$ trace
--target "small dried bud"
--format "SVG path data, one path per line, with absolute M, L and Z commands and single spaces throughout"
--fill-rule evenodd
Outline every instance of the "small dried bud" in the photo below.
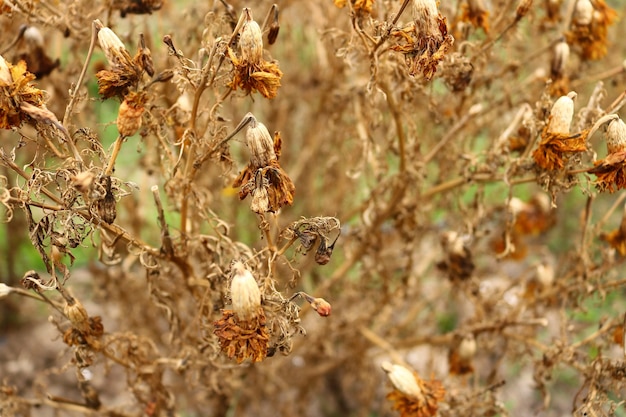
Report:
M 391 382 L 396 389 L 407 396 L 423 400 L 423 394 L 412 371 L 402 366 L 386 362 L 381 365 L 383 370 L 386 372 Z
M 605 136 L 607 144 L 607 149 L 609 154 L 626 151 L 626 124 L 619 118 L 610 121 L 606 128 Z
M 258 285 L 251 272 L 246 268 L 242 262 L 238 261 L 232 265 L 233 277 L 230 286 L 233 310 L 240 320 L 250 320 L 256 316 L 261 305 L 261 294 Z
M 99 200 L 96 205 L 98 212 L 100 216 L 107 224 L 111 224 L 115 221 L 116 215 L 116 201 L 111 189 L 111 180 L 110 176 L 106 176 L 106 193 L 103 199 Z
M 94 22 L 98 31 L 98 41 L 110 65 L 116 65 L 122 54 L 121 50 L 126 51 L 126 48 L 124 44 L 114 32 L 109 28 L 104 26 L 99 20 L 95 20 Z
M 588 25 L 592 23 L 594 10 L 593 5 L 590 0 L 577 0 L 573 16 L 573 22 L 578 25 Z
M 252 192 L 251 210 L 259 214 L 268 212 L 270 209 L 270 204 L 268 190 L 262 175 L 262 168 L 257 171 L 256 177 L 262 177 L 257 182 L 255 179 L 255 186 Z
M 516 20 L 518 20 L 525 16 L 529 11 L 532 6 L 533 0 L 520 0 L 516 9 Z
M 525 211 L 527 211 L 531 208 L 529 204 L 516 197 L 512 197 L 508 204 L 510 212 L 516 217 L 519 214 Z
M 91 190 L 95 176 L 94 172 L 88 171 L 84 171 L 79 173 L 75 176 L 71 178 L 71 183 L 74 188 L 81 193 L 85 193 Z
M 249 127 L 246 133 L 246 137 L 247 145 L 251 153 L 250 160 L 252 166 L 254 170 L 268 166 L 271 161 L 276 159 L 276 155 L 274 149 L 274 142 L 265 125 L 253 118 Z M 253 116 L 250 112 L 247 116 Z
M 475 356 L 477 350 L 477 346 L 475 338 L 471 333 L 462 339 L 458 347 L 458 352 L 460 359 L 467 361 L 471 359 Z
M 0 283 L 0 299 L 7 297 L 13 290 L 12 287 L 9 286 L 3 283 Z
M 553 133 L 568 134 L 570 130 L 570 126 L 574 112 L 574 103 L 573 99 L 577 96 L 575 92 L 570 92 L 567 96 L 562 96 L 553 104 L 547 129 L 548 133 Z
M 553 58 L 551 64 L 551 73 L 553 77 L 561 76 L 564 74 L 567 63 L 569 58 L 570 52 L 570 48 L 568 44 L 564 39 L 555 45 Z
M 442 246 L 451 254 L 461 256 L 465 256 L 466 252 L 465 245 L 465 239 L 455 231 L 448 231 L 442 234 Z
M 142 115 L 145 109 L 144 106 L 146 99 L 146 97 L 144 93 L 131 92 L 126 96 L 119 109 L 117 120 L 117 124 L 118 130 L 121 136 L 126 137 L 132 136 L 134 134 L 138 131 L 142 124 Z
M 325 265 L 329 263 L 333 252 L 334 246 L 334 242 L 332 245 L 328 245 L 328 241 L 326 237 L 321 237 L 320 244 L 315 254 L 315 262 L 320 265 Z
M 89 330 L 89 317 L 87 312 L 83 305 L 73 297 L 66 301 L 64 308 L 64 313 L 71 323 L 74 328 L 80 331 L 84 332 Z
M 13 81 L 10 70 L 7 63 L 5 59 L 0 55 L 0 85 L 5 86 L 9 86 L 14 83 L 13 82 Z
M 263 39 L 262 32 L 258 24 L 252 18 L 251 11 L 247 8 L 244 10 L 245 16 L 245 20 L 239 41 L 240 50 L 243 61 L 249 63 L 259 63 L 262 61 L 263 47 Z
M 438 17 L 439 13 L 436 2 L 435 0 L 413 0 L 412 11 L 412 15 L 417 33 L 422 36 L 436 36 L 440 38 L 442 37 L 438 28 Z
M 311 306 L 320 316 L 325 317 L 329 316 L 331 313 L 331 305 L 327 301 L 322 298 L 314 298 L 312 302 L 310 304 Z

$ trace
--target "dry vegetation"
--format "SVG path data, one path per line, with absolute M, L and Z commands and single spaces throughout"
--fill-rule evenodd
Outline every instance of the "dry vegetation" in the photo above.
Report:
M 219 1 L 168 1 L 0 0 L 0 127 L 0 201 L 2 207 L 0 283 L 0 416 L 368 416 L 625 415 L 624 268 L 626 252 L 626 126 L 620 117 L 626 94 L 626 27 L 622 2 L 606 0 L 422 0 L 328 0 L 267 2 Z

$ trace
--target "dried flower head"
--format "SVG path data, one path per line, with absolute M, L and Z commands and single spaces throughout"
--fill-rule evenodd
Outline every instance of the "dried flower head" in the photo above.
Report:
M 571 92 L 566 95 L 559 98 L 553 105 L 547 124 L 542 133 L 542 138 L 537 149 L 533 152 L 533 157 L 538 166 L 548 170 L 553 170 L 562 169 L 565 165 L 568 155 L 566 155 L 572 153 L 583 152 L 587 150 L 587 145 L 586 140 L 588 132 L 586 131 L 570 134 L 570 125 L 573 117 L 574 109 L 574 104 L 573 100 L 576 96 L 576 92 Z
M 72 325 L 72 327 L 82 332 L 85 332 L 89 330 L 89 316 L 86 310 L 81 302 L 72 297 L 69 297 L 66 301 L 64 308 L 64 313 Z
M 570 48 L 566 41 L 563 39 L 554 46 L 551 64 L 551 69 L 550 74 L 552 81 L 550 85 L 550 94 L 561 96 L 566 94 L 569 89 L 569 78 L 566 72 L 566 69 L 570 53 Z
M 7 129 L 20 126 L 22 122 L 30 118 L 37 120 L 46 116 L 49 118 L 50 122 L 62 127 L 54 115 L 45 107 L 44 100 L 44 93 L 30 83 L 35 79 L 35 75 L 27 71 L 27 67 L 25 61 L 19 61 L 17 65 L 13 65 L 0 56 L 0 128 Z M 39 117 L 38 111 L 46 111 L 46 114 Z
M 445 390 L 440 382 L 436 380 L 426 381 L 422 380 L 417 374 L 402 366 L 383 362 L 382 367 L 387 374 L 391 382 L 394 387 L 394 391 L 387 395 L 387 399 L 393 402 L 393 408 L 400 412 L 401 417 L 410 417 L 414 416 L 423 417 L 430 417 L 436 415 L 438 408 L 438 403 L 445 397 Z
M 607 54 L 608 37 L 608 27 L 615 22 L 617 15 L 616 11 L 612 9 L 606 4 L 604 0 L 577 0 L 575 7 L 570 29 L 566 34 L 569 45 L 575 45 L 579 47 L 581 56 L 584 60 L 597 60 L 603 57 Z
M 104 51 L 111 68 L 110 70 L 101 70 L 96 75 L 99 86 L 99 94 L 106 98 L 117 96 L 121 98 L 127 95 L 131 88 L 136 90 L 142 78 L 144 72 L 150 75 L 154 74 L 154 70 L 152 60 L 149 49 L 145 48 L 145 43 L 142 36 L 140 36 L 140 46 L 134 58 L 131 58 L 130 54 L 123 43 L 111 29 L 104 27 L 99 20 L 95 20 L 94 24 L 98 30 L 98 39 L 101 47 Z
M 231 268 L 233 274 L 230 287 L 233 310 L 239 320 L 249 320 L 255 317 L 259 310 L 261 305 L 261 294 L 258 285 L 251 272 L 245 266 L 242 262 L 236 261 Z
M 371 13 L 374 2 L 374 0 L 350 0 L 352 8 L 356 13 L 362 12 L 367 13 Z M 334 5 L 339 8 L 345 7 L 347 3 L 347 0 L 334 0 Z
M 214 333 L 218 338 L 221 349 L 228 357 L 235 360 L 240 363 L 249 358 L 254 362 L 261 362 L 268 354 L 269 336 L 266 325 L 266 318 L 263 309 L 259 308 L 254 318 L 248 321 L 239 321 L 236 314 L 233 310 L 222 310 L 222 318 L 214 323 L 215 328 Z
M 608 153 L 605 159 L 595 161 L 595 167 L 589 171 L 597 176 L 596 186 L 599 190 L 612 192 L 626 188 L 626 124 L 619 118 L 615 118 L 609 122 L 606 127 L 605 136 Z
M 71 182 L 73 187 L 78 191 L 82 193 L 87 193 L 92 189 L 95 177 L 94 173 L 90 171 L 84 171 L 77 174 L 71 178 Z
M 275 62 L 270 62 L 263 59 L 263 46 L 262 33 L 258 24 L 253 20 L 249 9 L 245 8 L 240 19 L 243 20 L 241 35 L 239 41 L 239 58 L 230 47 L 228 47 L 227 54 L 234 68 L 234 74 L 229 86 L 234 89 L 241 88 L 248 94 L 258 91 L 263 96 L 270 99 L 275 97 L 280 86 L 280 82 L 282 74 L 278 66 Z
M 454 43 L 454 38 L 448 32 L 446 18 L 442 16 L 437 7 L 435 0 L 413 0 L 412 6 L 413 16 L 413 23 L 407 28 L 392 32 L 393 37 L 400 39 L 404 43 L 391 46 L 392 50 L 403 53 L 409 68 L 409 73 L 412 77 L 421 72 L 426 80 L 431 80 L 436 71 L 437 64 L 443 59 Z
M 467 238 L 454 231 L 448 231 L 442 234 L 441 240 L 441 244 L 447 258 L 437 264 L 438 268 L 446 272 L 451 280 L 465 280 L 470 278 L 475 268 L 471 253 L 466 244 Z
M 104 179 L 105 181 L 105 193 L 104 197 L 96 201 L 96 207 L 98 214 L 107 224 L 111 224 L 114 222 L 117 215 L 116 206 L 116 201 L 112 191 L 112 185 L 110 176 L 108 176 Z
M 295 186 L 287 174 L 282 168 L 278 161 L 281 151 L 282 140 L 279 133 L 275 133 L 273 141 L 265 125 L 257 121 L 252 114 L 248 113 L 231 136 L 235 134 L 247 125 L 246 142 L 250 152 L 250 160 L 247 166 L 234 181 L 233 187 L 240 187 L 239 197 L 243 200 L 247 195 L 252 194 L 251 209 L 257 213 L 262 213 L 270 211 L 275 212 L 284 206 L 292 204 L 295 191 Z
M 147 100 L 146 92 L 129 92 L 121 103 L 118 113 L 117 121 L 116 121 L 119 133 L 123 137 L 128 137 L 133 135 L 140 129 L 142 122 L 142 118 L 145 108 L 144 106 Z
M 472 362 L 477 350 L 477 346 L 475 338 L 473 334 L 468 334 L 459 341 L 457 345 L 450 349 L 448 358 L 449 364 L 449 373 L 453 375 L 465 375 L 473 372 L 474 368 Z
M 461 15 L 460 20 L 462 21 L 471 23 L 474 27 L 483 29 L 487 34 L 489 31 L 489 23 L 488 19 L 489 13 L 486 8 L 483 0 L 467 0 L 467 3 L 462 3 Z

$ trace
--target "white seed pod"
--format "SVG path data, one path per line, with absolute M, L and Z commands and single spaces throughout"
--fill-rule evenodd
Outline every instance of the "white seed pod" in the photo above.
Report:
M 269 197 L 268 192 L 266 187 L 262 186 L 260 187 L 255 187 L 252 193 L 251 210 L 259 214 L 265 213 L 270 210 L 269 201 Z
M 245 20 L 239 41 L 240 50 L 241 52 L 242 60 L 246 62 L 255 64 L 261 62 L 263 51 L 263 39 L 262 32 L 257 22 L 253 20 L 248 13 L 249 20 Z
M 415 25 L 417 33 L 422 36 L 436 36 L 441 38 L 441 34 L 438 28 L 438 22 L 437 20 L 439 13 L 436 2 L 436 0 L 413 0 L 412 9 L 412 15 Z
M 455 231 L 447 231 L 442 234 L 442 244 L 445 250 L 446 250 L 451 254 L 462 256 L 466 255 L 465 254 L 465 238 Z
M 95 20 L 94 22 L 98 31 L 98 40 L 102 50 L 103 50 L 110 65 L 115 65 L 121 57 L 121 50 L 126 50 L 124 43 L 119 38 L 110 28 L 104 26 L 99 20 Z
M 556 76 L 563 75 L 565 71 L 569 57 L 570 53 L 570 48 L 568 44 L 564 39 L 555 45 L 553 58 L 551 64 L 551 73 Z
M 253 119 L 246 133 L 246 137 L 247 145 L 250 151 L 250 159 L 253 169 L 262 168 L 268 166 L 271 161 L 276 159 L 276 155 L 274 151 L 274 144 L 269 132 L 265 125 Z
M 577 0 L 573 16 L 573 20 L 575 24 L 582 25 L 588 25 L 592 23 L 594 10 L 593 5 L 590 0 Z
M 551 111 L 549 123 L 547 129 L 548 133 L 553 133 L 568 134 L 570 131 L 570 126 L 574 112 L 574 103 L 573 99 L 577 96 L 575 92 L 570 92 L 568 95 L 562 96 L 553 104 Z
M 9 286 L 3 283 L 0 283 L 0 299 L 4 298 L 10 294 L 13 290 L 12 287 Z
M 250 320 L 256 316 L 261 305 L 261 294 L 257 283 L 251 272 L 245 266 L 242 262 L 236 261 L 232 267 L 233 275 L 230 288 L 231 292 L 232 306 L 235 313 L 240 320 Z
M 33 45 L 40 47 L 44 47 L 44 38 L 40 30 L 33 26 L 29 26 L 24 32 L 23 36 L 25 40 Z
M 475 356 L 477 349 L 477 344 L 475 338 L 472 333 L 463 338 L 459 344 L 458 348 L 458 352 L 459 356 L 462 360 L 467 360 L 471 359 Z
M 0 55 L 0 85 L 5 86 L 9 86 L 14 83 L 13 82 L 12 76 L 6 60 Z
M 392 384 L 397 390 L 410 397 L 419 399 L 423 399 L 423 394 L 421 388 L 420 388 L 413 372 L 402 366 L 386 362 L 381 365 L 383 370 L 386 372 Z
M 605 134 L 605 138 L 606 140 L 608 153 L 611 154 L 618 152 L 626 151 L 626 124 L 619 118 L 610 121 L 607 126 Z

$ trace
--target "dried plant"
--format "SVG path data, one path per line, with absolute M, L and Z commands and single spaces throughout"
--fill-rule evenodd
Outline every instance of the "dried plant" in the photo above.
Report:
M 626 357 L 623 265 L 626 258 L 626 128 L 623 110 L 626 94 L 624 5 L 615 0 L 547 0 L 543 1 L 323 0 L 308 2 L 166 1 L 5 0 L 0 3 L 0 119 L 0 416 L 201 416 L 252 415 L 351 416 L 624 415 Z

